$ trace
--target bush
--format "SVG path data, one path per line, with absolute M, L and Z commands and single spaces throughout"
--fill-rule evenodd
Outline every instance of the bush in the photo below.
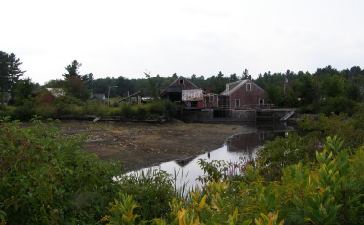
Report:
M 356 103 L 352 100 L 345 97 L 329 97 L 323 102 L 321 107 L 320 110 L 321 112 L 327 114 L 325 115 L 329 115 L 333 113 L 337 114 L 341 113 L 345 113 L 351 115 L 353 114 Z
M 118 185 L 112 181 L 112 177 L 121 173 L 120 166 L 101 161 L 95 156 L 81 150 L 82 139 L 78 137 L 65 137 L 58 133 L 58 129 L 54 125 L 35 122 L 25 128 L 17 123 L 1 123 L 0 144 L 0 211 L 5 212 L 7 221 L 11 224 L 94 224 L 103 215 L 108 203 L 118 191 Z
M 173 103 L 169 101 L 161 100 L 157 100 L 159 101 L 155 101 L 148 103 L 149 111 L 152 114 L 161 116 L 165 116 L 169 118 L 170 118 L 176 115 L 176 105 Z
M 83 109 L 83 114 L 86 115 L 92 115 L 103 116 L 107 116 L 111 114 L 110 111 L 110 107 L 108 107 L 105 103 L 97 101 L 87 101 Z
M 319 148 L 320 141 L 317 135 L 301 135 L 301 136 L 296 133 L 290 133 L 287 138 L 278 137 L 272 141 L 267 142 L 264 146 L 264 148 L 260 150 L 258 154 L 258 158 L 256 162 L 260 172 L 267 180 L 276 180 L 282 175 L 282 171 L 284 167 L 300 162 L 309 163 L 315 157 L 315 153 Z
M 121 115 L 128 119 L 133 119 L 135 115 L 135 111 L 133 107 L 131 105 L 127 104 L 123 104 L 121 107 Z
M 170 210 L 169 204 L 172 200 L 175 195 L 172 179 L 166 172 L 157 170 L 149 170 L 145 172 L 144 171 L 136 174 L 132 174 L 122 177 L 120 181 L 121 189 L 121 193 L 133 196 L 134 200 L 137 202 L 139 207 L 134 211 L 142 217 L 139 219 L 146 220 L 150 220 L 155 218 L 166 217 Z
M 135 118 L 139 120 L 143 120 L 147 119 L 148 115 L 147 108 L 146 110 L 145 106 L 141 105 L 139 106 L 137 106 L 136 109 L 135 114 Z
M 11 116 L 14 120 L 15 119 L 23 121 L 28 121 L 35 116 L 35 111 L 33 107 L 33 102 L 29 100 L 24 100 L 22 105 L 17 107 L 16 107 Z

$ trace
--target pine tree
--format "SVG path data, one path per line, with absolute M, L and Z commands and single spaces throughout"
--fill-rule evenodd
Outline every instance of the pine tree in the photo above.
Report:
M 14 53 L 9 54 L 5 52 L 1 51 L 0 52 L 0 92 L 11 92 L 14 85 L 18 82 L 19 78 L 26 72 L 21 70 L 20 67 L 22 63 L 18 57 L 17 59 Z

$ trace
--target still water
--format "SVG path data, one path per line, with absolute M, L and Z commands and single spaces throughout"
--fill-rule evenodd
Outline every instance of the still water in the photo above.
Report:
M 203 171 L 200 167 L 198 163 L 200 159 L 210 162 L 213 160 L 222 160 L 233 163 L 244 163 L 251 160 L 254 160 L 257 155 L 257 153 L 263 146 L 265 142 L 272 139 L 277 136 L 285 136 L 290 129 L 286 127 L 283 129 L 274 129 L 270 130 L 264 129 L 258 129 L 254 132 L 250 133 L 237 134 L 227 139 L 226 143 L 222 147 L 200 155 L 193 157 L 171 161 L 162 163 L 156 166 L 146 168 L 128 173 L 128 174 L 145 172 L 153 170 L 161 170 L 165 171 L 173 177 L 176 181 L 176 187 L 180 188 L 183 186 L 188 189 L 201 185 L 196 179 L 203 175 Z

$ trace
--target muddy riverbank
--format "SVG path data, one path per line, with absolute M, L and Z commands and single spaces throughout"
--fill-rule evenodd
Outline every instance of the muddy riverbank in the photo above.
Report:
M 122 160 L 125 170 L 133 170 L 154 165 L 171 160 L 187 158 L 193 156 L 221 147 L 229 136 L 240 133 L 245 133 L 254 132 L 254 128 L 247 126 L 228 124 L 210 124 L 188 123 L 176 122 L 164 124 L 126 123 L 116 122 L 103 122 L 97 123 L 73 121 L 62 122 L 61 127 L 63 132 L 68 135 L 77 134 L 83 134 L 87 135 L 87 140 L 84 146 L 85 150 L 97 154 L 101 159 L 110 160 Z

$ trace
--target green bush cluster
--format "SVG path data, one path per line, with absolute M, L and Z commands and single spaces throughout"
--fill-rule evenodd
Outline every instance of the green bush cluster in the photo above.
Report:
M 112 177 L 120 173 L 120 165 L 100 161 L 96 156 L 84 152 L 81 148 L 82 137 L 65 137 L 58 132 L 56 127 L 49 123 L 45 124 L 36 121 L 26 127 L 17 123 L 0 123 L 0 211 L 5 212 L 5 218 L 12 224 L 91 224 L 104 213 L 104 209 L 117 191 L 117 185 L 111 181 Z
M 168 118 L 173 118 L 176 114 L 176 105 L 168 101 L 158 100 L 143 104 L 134 105 L 126 104 L 116 104 L 109 106 L 103 102 L 97 101 L 82 101 L 76 98 L 68 96 L 55 98 L 52 102 L 43 102 L 35 100 L 24 100 L 21 105 L 15 106 L 3 106 L 0 109 L 0 117 L 8 116 L 15 120 L 28 121 L 36 115 L 45 118 L 60 118 L 63 116 L 85 116 L 89 115 L 98 116 L 118 116 L 123 117 L 128 120 L 135 120 L 158 119 L 161 117 Z
M 135 195 L 142 206 L 138 212 L 143 220 L 164 216 L 170 211 L 169 203 L 175 195 L 171 178 L 165 172 L 157 171 L 150 173 L 144 173 L 140 175 L 120 176 L 123 172 L 120 163 L 113 163 L 100 160 L 95 155 L 82 151 L 83 136 L 64 136 L 59 130 L 56 122 L 43 123 L 35 120 L 29 124 L 23 124 L 16 122 L 0 122 L 0 224 L 25 224 L 101 224 L 100 219 L 106 214 L 110 203 L 120 195 L 130 194 Z
M 138 207 L 136 211 L 140 216 L 139 220 L 149 220 L 153 219 L 157 217 L 165 217 L 170 211 L 169 203 L 170 203 L 175 195 L 175 191 L 173 187 L 173 182 L 170 176 L 166 172 L 158 170 L 154 170 L 150 169 L 150 170 L 133 173 L 123 176 L 119 178 L 122 185 L 120 187 L 120 193 L 130 195 L 132 195 L 134 200 L 138 202 Z

